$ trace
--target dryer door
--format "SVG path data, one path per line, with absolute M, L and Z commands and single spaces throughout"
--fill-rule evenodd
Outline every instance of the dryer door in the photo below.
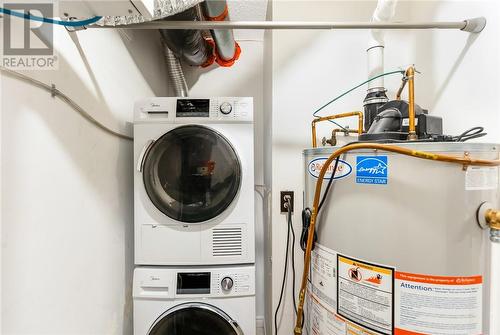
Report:
M 228 316 L 225 312 L 214 306 L 202 303 L 186 303 L 177 306 L 167 311 L 158 318 L 150 329 L 147 335 L 239 335 L 244 335 L 238 324 Z
M 194 223 L 207 221 L 221 214 L 225 209 L 231 205 L 239 190 L 241 182 L 241 167 L 239 159 L 234 149 L 226 138 L 214 130 L 207 127 L 196 125 L 189 125 L 176 128 L 160 137 L 147 152 L 143 166 L 143 179 L 146 192 L 152 202 L 162 213 L 175 220 L 187 223 Z

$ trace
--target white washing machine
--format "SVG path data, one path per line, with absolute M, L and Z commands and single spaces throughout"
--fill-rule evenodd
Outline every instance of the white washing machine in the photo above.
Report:
M 135 264 L 140 265 L 186 265 L 239 264 L 254 263 L 255 254 L 254 237 L 254 169 L 253 98 L 226 98 L 151 98 L 136 103 L 134 115 L 134 156 L 136 167 L 134 176 L 135 232 Z
M 135 269 L 133 289 L 134 305 L 134 335 L 168 335 L 172 334 L 195 335 L 255 335 L 256 331 L 255 308 L 255 271 L 254 266 L 226 266 L 222 268 L 201 268 L 185 267 L 181 268 L 141 267 Z

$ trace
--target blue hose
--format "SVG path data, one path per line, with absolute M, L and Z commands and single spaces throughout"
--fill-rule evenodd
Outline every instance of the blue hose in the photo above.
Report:
M 15 11 L 0 7 L 0 13 L 25 19 L 25 20 L 29 20 L 48 23 L 68 27 L 79 27 L 89 25 L 95 23 L 100 20 L 103 16 L 96 16 L 88 19 L 75 21 L 65 21 L 57 20 L 50 18 L 41 17 Z

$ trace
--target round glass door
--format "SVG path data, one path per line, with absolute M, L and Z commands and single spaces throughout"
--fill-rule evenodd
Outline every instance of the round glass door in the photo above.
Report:
M 243 335 L 242 331 L 236 323 L 230 319 L 228 315 L 213 306 L 205 304 L 188 304 L 184 305 L 180 305 L 173 309 L 168 311 L 157 320 L 147 335 Z
M 206 127 L 195 125 L 188 125 L 179 127 L 165 134 L 154 143 L 144 159 L 143 178 L 145 189 L 151 201 L 162 213 L 175 220 L 188 223 L 193 223 L 207 221 L 219 215 L 232 203 L 238 192 L 241 181 L 241 167 L 237 154 L 227 139 L 215 131 Z

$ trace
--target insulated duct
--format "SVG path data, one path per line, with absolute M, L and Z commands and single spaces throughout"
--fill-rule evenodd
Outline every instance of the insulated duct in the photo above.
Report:
M 135 24 L 140 23 L 162 19 L 182 12 L 202 2 L 204 0 L 154 0 L 153 3 L 154 8 L 153 10 L 154 14 L 152 18 L 148 18 L 141 15 L 115 16 L 104 16 L 97 24 L 105 26 L 114 26 Z
M 367 95 L 364 101 L 365 123 L 365 130 L 369 128 L 377 114 L 378 108 L 388 101 L 384 84 L 384 79 L 382 75 L 381 77 L 369 82 L 368 85 Z M 367 51 L 368 71 L 368 78 L 376 77 L 384 72 L 384 30 L 376 29 L 372 29 L 370 33 L 370 38 Z M 372 22 L 388 22 L 394 17 L 397 0 L 379 0 L 372 17 Z
M 193 30 L 189 29 L 183 30 L 170 30 L 162 29 L 160 32 L 163 38 L 163 40 L 173 53 L 181 60 L 193 66 L 207 66 L 213 63 L 214 59 L 213 52 L 213 47 L 207 41 L 200 30 Z M 193 7 L 188 9 L 181 13 L 169 17 L 165 20 L 192 21 L 198 20 L 197 8 Z

